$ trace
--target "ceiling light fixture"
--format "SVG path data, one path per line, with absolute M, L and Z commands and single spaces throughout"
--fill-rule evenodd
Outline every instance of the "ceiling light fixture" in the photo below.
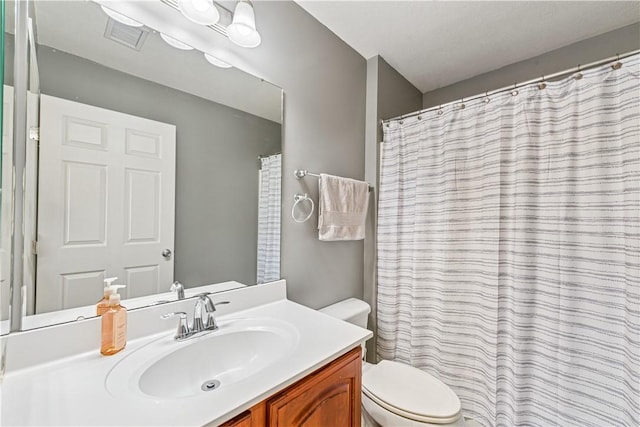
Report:
M 232 65 L 206 53 L 204 55 L 207 61 L 213 65 L 222 68 L 228 68 L 232 67 Z
M 175 48 L 183 50 L 193 50 L 193 47 L 174 38 L 163 33 L 160 33 L 160 36 L 166 43 Z
M 103 5 L 101 5 L 102 10 L 111 18 L 116 21 L 128 26 L 137 27 L 141 27 L 145 25 L 141 23 L 122 14 L 112 10 L 108 8 Z
M 214 0 L 178 0 L 178 6 L 182 14 L 191 21 L 201 25 L 214 25 L 219 21 L 220 17 L 219 11 L 212 1 Z
M 255 20 L 255 16 L 253 6 L 248 0 L 241 0 L 236 5 L 232 22 L 227 28 L 227 33 L 230 40 L 237 45 L 242 47 L 253 48 L 261 44 L 261 37 L 256 29 Z

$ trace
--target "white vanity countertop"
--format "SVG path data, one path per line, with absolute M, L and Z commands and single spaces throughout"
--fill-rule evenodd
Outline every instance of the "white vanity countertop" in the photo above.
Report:
M 166 338 L 170 331 L 130 341 L 122 352 L 110 357 L 102 357 L 97 350 L 34 366 L 5 375 L 2 387 L 2 414 L 1 425 L 55 425 L 59 426 L 82 425 L 129 425 L 201 426 L 207 424 L 216 425 L 231 418 L 300 379 L 371 337 L 371 332 L 284 299 L 218 317 L 220 322 L 249 317 L 256 318 L 275 318 L 295 326 L 299 335 L 297 343 L 289 356 L 246 379 L 194 397 L 164 400 L 138 394 L 123 396 L 112 396 L 105 386 L 105 381 L 111 369 L 130 353 L 154 341 Z M 39 351 L 35 344 L 32 351 Z

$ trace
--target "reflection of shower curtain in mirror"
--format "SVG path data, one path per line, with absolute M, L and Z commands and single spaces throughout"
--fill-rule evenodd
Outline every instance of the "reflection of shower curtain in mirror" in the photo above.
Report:
M 378 357 L 406 362 L 434 374 L 451 387 L 461 399 L 463 412 L 487 426 L 640 426 L 640 216 L 640 55 L 623 59 L 621 69 L 614 69 L 608 64 L 582 72 L 584 78 L 548 82 L 545 89 L 529 84 L 513 94 L 505 92 L 467 103 L 466 108 L 445 107 L 443 115 L 432 112 L 384 126 L 380 179 L 378 227 Z
M 258 211 L 258 233 L 257 256 L 257 284 L 279 279 L 280 275 L 280 225 L 281 203 L 281 153 L 261 158 L 260 185 Z

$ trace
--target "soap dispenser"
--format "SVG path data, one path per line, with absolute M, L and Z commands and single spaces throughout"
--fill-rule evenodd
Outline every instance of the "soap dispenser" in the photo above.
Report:
M 109 303 L 108 310 L 102 315 L 101 322 L 102 331 L 101 334 L 101 354 L 106 356 L 115 354 L 122 350 L 126 345 L 127 325 L 127 317 L 126 308 L 120 305 L 120 296 L 117 292 L 117 287 L 109 297 Z
M 106 312 L 109 308 L 109 298 L 112 294 L 117 293 L 117 289 L 125 287 L 125 285 L 113 285 L 112 283 L 119 279 L 116 277 L 113 277 L 104 279 L 104 283 L 105 285 L 104 290 L 103 297 L 96 305 L 96 313 L 99 317 Z

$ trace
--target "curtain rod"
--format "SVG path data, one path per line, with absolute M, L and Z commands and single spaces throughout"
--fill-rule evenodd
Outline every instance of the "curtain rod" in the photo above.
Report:
M 414 112 L 388 119 L 380 120 L 381 125 L 387 124 L 392 121 L 408 118 L 428 112 L 441 109 L 441 108 L 466 101 L 469 101 L 508 91 L 512 91 L 531 84 L 544 82 L 548 80 L 563 76 L 569 74 L 586 70 L 615 60 L 617 62 L 611 66 L 616 70 L 622 66 L 618 61 L 633 55 L 640 53 L 639 49 L 622 54 L 617 54 L 614 56 L 584 65 L 579 65 L 576 67 L 545 76 L 504 87 L 499 89 L 468 97 L 463 98 Z

